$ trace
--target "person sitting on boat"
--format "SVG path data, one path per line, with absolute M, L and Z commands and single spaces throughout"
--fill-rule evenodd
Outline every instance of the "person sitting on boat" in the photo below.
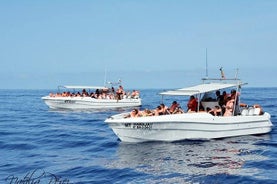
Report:
M 210 109 L 206 111 L 214 116 L 221 116 L 222 114 L 222 108 L 221 110 L 220 106 L 216 106 L 212 109 Z
M 160 103 L 162 113 L 164 114 L 162 115 L 170 114 L 167 106 L 164 106 L 166 105 L 162 103 L 161 105 Z
M 167 111 L 168 113 L 169 114 L 179 114 L 184 113 L 184 112 L 180 106 L 176 101 L 173 101 L 171 107 L 170 105 L 170 109 L 169 107 Z
M 115 90 L 113 86 L 110 88 L 109 88 L 107 92 L 110 93 L 115 93 Z
M 190 95 L 190 98 L 187 104 L 188 109 L 187 112 L 196 112 L 197 110 L 198 103 L 196 98 L 192 95 L 191 97 Z
M 258 104 L 254 104 L 253 106 L 255 110 L 255 115 L 263 115 L 264 113 L 262 107 Z
M 169 109 L 169 113 L 172 114 L 177 110 L 177 107 L 179 107 L 179 103 L 178 105 L 177 101 L 173 101 L 172 104 Z
M 180 114 L 185 113 L 183 110 L 180 106 L 178 106 L 173 113 L 174 114 Z
M 131 118 L 140 117 L 141 115 L 138 109 L 134 109 L 124 118 Z
M 150 109 L 145 109 L 139 113 L 144 117 L 149 116 L 153 116 L 154 115 L 154 111 L 153 113 Z
M 137 90 L 133 90 L 131 94 L 131 98 L 139 98 L 139 91 Z
M 130 92 L 125 93 L 127 92 L 124 92 L 122 98 L 120 99 L 125 99 L 129 97 L 130 95 L 131 94 L 127 94 Z
M 88 96 L 88 93 L 85 88 L 84 90 L 83 88 L 81 96 L 82 95 L 84 97 Z
M 92 98 L 96 98 L 95 94 L 92 92 L 90 94 L 91 99 Z
M 204 107 L 201 105 L 199 107 L 199 111 L 197 112 L 202 113 L 206 112 Z
M 80 92 L 77 92 L 76 97 L 81 97 L 81 96 Z
M 234 99 L 233 99 L 230 97 L 228 97 L 227 100 L 228 100 L 225 107 L 225 111 L 224 116 L 232 116 L 233 115 L 234 103 Z
M 55 93 L 54 95 L 51 91 L 49 94 L 50 97 L 55 97 Z
M 163 111 L 161 106 L 159 104 L 159 107 L 158 105 L 154 111 L 155 116 L 163 115 Z

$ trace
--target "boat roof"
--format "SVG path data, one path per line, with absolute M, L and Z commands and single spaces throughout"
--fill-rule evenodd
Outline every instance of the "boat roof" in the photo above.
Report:
M 58 86 L 61 87 L 69 89 L 109 89 L 107 87 L 101 86 L 89 86 L 75 85 L 67 85 L 63 86 Z
M 189 96 L 203 93 L 210 92 L 223 89 L 237 87 L 241 85 L 247 84 L 239 81 L 240 82 L 232 83 L 218 83 L 214 82 L 210 83 L 205 83 L 198 85 L 190 87 L 182 88 L 174 90 L 171 90 L 159 93 L 162 95 L 167 95 L 184 96 Z

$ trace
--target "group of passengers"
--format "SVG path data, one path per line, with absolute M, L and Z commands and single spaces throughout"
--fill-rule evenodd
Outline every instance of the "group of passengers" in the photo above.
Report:
M 133 109 L 126 117 L 126 118 L 131 117 L 137 117 L 152 116 L 156 116 L 174 114 L 179 114 L 186 113 L 184 112 L 186 111 L 182 109 L 179 103 L 176 102 L 178 101 L 173 101 L 170 107 L 168 107 L 164 104 L 162 103 L 155 108 L 154 110 L 146 109 L 140 111 L 137 109 Z M 190 98 L 187 104 L 187 112 L 196 112 L 197 110 L 198 103 L 196 98 L 194 96 L 190 96 Z
M 89 97 L 97 99 L 116 99 L 118 100 L 128 98 L 139 98 L 140 93 L 138 90 L 134 90 L 131 92 L 125 92 L 122 86 L 120 85 L 118 89 L 116 91 L 113 87 L 109 89 L 96 89 L 95 92 L 87 92 L 86 89 L 83 89 L 82 92 L 76 92 L 78 93 L 67 91 L 68 92 L 56 93 L 50 93 L 49 96 L 52 97 Z
M 125 118 L 132 117 L 139 117 L 152 116 L 156 116 L 172 114 L 179 114 L 184 113 L 184 112 L 180 106 L 177 102 L 178 101 L 173 101 L 170 107 L 164 106 L 166 105 L 162 103 L 156 107 L 156 108 L 152 110 L 148 109 L 145 109 L 141 111 L 137 109 L 136 108 L 131 111 Z
M 207 109 L 207 111 L 213 115 L 218 116 L 222 115 L 223 116 L 227 116 L 238 115 L 239 109 L 239 93 L 235 92 L 237 91 L 233 89 L 230 94 L 227 94 L 226 91 L 223 91 L 221 95 L 220 92 L 220 90 L 216 91 L 216 94 L 218 105 L 217 105 L 212 109 Z
M 221 95 L 220 91 L 216 91 L 216 95 L 217 97 L 216 101 L 219 103 L 213 108 L 209 108 L 208 106 L 205 110 L 204 108 L 200 103 L 198 106 L 198 100 L 192 94 L 189 99 L 187 104 L 187 108 L 186 112 L 188 113 L 197 112 L 207 112 L 215 116 L 232 116 L 234 110 L 234 114 L 237 115 L 237 111 L 238 111 L 237 107 L 239 102 L 238 97 L 239 94 L 235 90 L 231 90 L 231 93 L 228 95 L 225 90 Z M 154 110 L 146 109 L 141 111 L 137 109 L 133 109 L 125 118 L 132 117 L 156 116 L 172 114 L 178 114 L 185 113 L 185 112 L 177 102 L 178 101 L 173 101 L 170 107 L 165 106 L 163 103 L 158 106 Z

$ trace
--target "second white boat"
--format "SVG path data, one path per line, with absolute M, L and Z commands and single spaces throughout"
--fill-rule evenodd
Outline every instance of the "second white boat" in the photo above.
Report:
M 198 112 L 175 114 L 171 114 L 156 116 L 151 116 L 127 118 L 128 113 L 114 115 L 106 119 L 105 121 L 122 142 L 127 142 L 163 141 L 178 141 L 187 139 L 198 140 L 203 140 L 221 138 L 257 134 L 264 134 L 270 132 L 272 129 L 272 123 L 270 119 L 271 118 L 270 114 L 266 112 L 262 112 L 261 107 L 243 107 L 235 108 L 239 106 L 239 99 L 237 99 L 237 104 L 234 105 L 233 114 L 229 116 L 222 116 L 224 115 L 214 116 L 206 111 L 200 112 L 198 105 Z M 213 80 L 209 82 L 205 79 L 203 84 L 198 85 L 191 87 L 174 90 L 170 91 L 162 92 L 161 95 L 167 95 L 188 96 L 195 95 L 199 99 L 201 99 L 199 104 L 206 108 L 212 109 L 219 105 L 218 101 L 211 99 L 205 99 L 206 94 L 220 90 L 224 90 L 230 88 L 234 88 L 239 92 L 243 83 L 238 79 L 228 80 L 224 79 Z

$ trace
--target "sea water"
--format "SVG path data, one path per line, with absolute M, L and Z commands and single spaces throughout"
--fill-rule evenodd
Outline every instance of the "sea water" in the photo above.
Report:
M 50 110 L 40 98 L 52 90 L 0 90 L 0 183 L 98 183 L 248 183 L 261 183 L 266 184 L 277 183 L 277 135 L 275 126 L 277 122 L 277 88 L 246 88 L 242 91 L 241 102 L 251 105 L 260 104 L 264 110 L 271 114 L 271 119 L 274 125 L 272 132 L 264 135 L 244 136 L 206 141 L 183 141 L 171 143 L 161 142 L 153 142 L 134 144 L 121 142 L 104 121 L 108 116 L 131 110 L 127 109 L 101 110 L 97 111 L 83 110 L 76 111 L 68 110 Z M 161 103 L 162 98 L 157 94 L 163 90 L 152 90 L 140 90 L 143 101 L 142 109 L 147 108 L 154 108 Z M 185 109 L 187 97 L 175 98 Z M 173 99 L 165 98 L 163 102 L 169 106 Z

